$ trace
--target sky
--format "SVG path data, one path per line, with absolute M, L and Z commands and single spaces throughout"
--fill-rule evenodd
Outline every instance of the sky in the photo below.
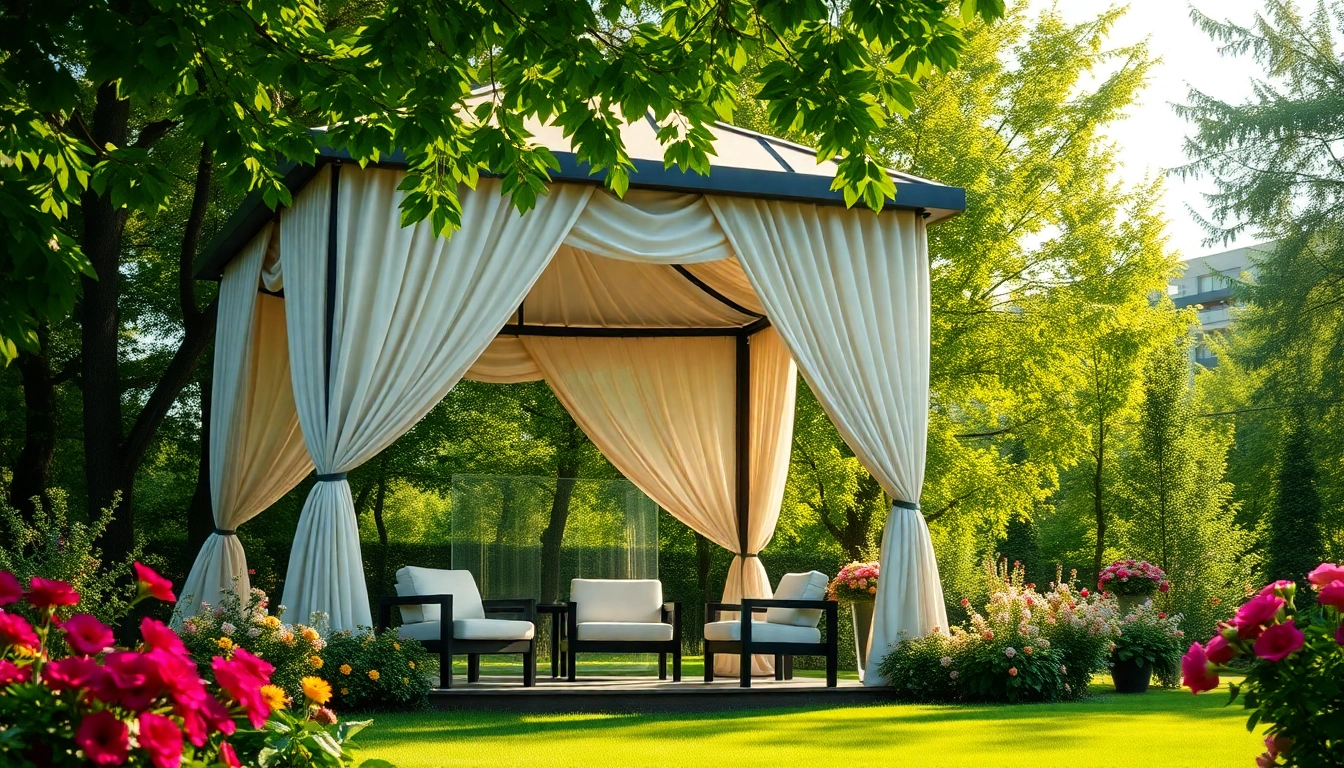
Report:
M 1240 102 L 1249 96 L 1256 67 L 1252 59 L 1220 56 L 1215 43 L 1190 20 L 1191 3 L 1186 0 L 1128 0 L 1129 11 L 1114 28 L 1110 39 L 1114 45 L 1126 45 L 1147 39 L 1151 52 L 1161 60 L 1139 102 L 1131 109 L 1129 117 L 1112 127 L 1108 134 L 1116 142 L 1122 164 L 1122 179 L 1141 180 L 1145 175 L 1156 176 L 1184 163 L 1183 141 L 1189 130 L 1188 124 L 1176 115 L 1170 104 L 1184 102 L 1190 86 L 1224 100 Z M 1251 234 L 1227 245 L 1204 246 L 1205 232 L 1187 210 L 1187 205 L 1203 213 L 1208 212 L 1200 193 L 1212 189 L 1208 181 L 1184 181 L 1168 173 L 1164 207 L 1169 223 L 1170 245 L 1188 259 L 1260 242 Z M 1263 3 L 1253 0 L 1194 0 L 1193 6 L 1214 17 L 1248 25 Z M 1107 0 L 1062 0 L 1058 3 L 1032 0 L 1033 12 L 1056 7 L 1068 22 L 1081 22 L 1116 4 Z

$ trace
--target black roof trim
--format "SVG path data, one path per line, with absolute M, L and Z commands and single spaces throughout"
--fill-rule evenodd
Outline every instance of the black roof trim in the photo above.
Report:
M 844 206 L 843 191 L 830 189 L 832 179 L 826 176 L 783 171 L 769 171 L 722 166 L 713 168 L 711 175 L 704 176 L 675 167 L 666 168 L 661 161 L 635 159 L 629 186 L 633 188 L 756 198 Z M 197 279 L 218 279 L 226 265 L 274 215 L 256 192 L 246 197 L 240 207 L 195 261 L 194 272 Z M 897 197 L 886 204 L 888 210 L 929 210 L 964 211 L 966 206 L 965 189 L 937 184 L 909 182 L 896 177 Z M 285 185 L 295 194 L 313 178 L 323 165 L 333 162 L 354 162 L 348 151 L 323 148 L 314 165 L 290 163 L 283 169 Z M 590 173 L 588 162 L 579 162 L 574 152 L 553 152 L 561 168 L 550 175 L 557 182 L 603 184 L 607 172 Z M 369 166 L 404 170 L 407 166 L 404 154 L 398 151 Z

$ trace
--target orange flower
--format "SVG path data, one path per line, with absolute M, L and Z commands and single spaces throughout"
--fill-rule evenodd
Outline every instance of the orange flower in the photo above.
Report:
M 342 664 L 339 668 L 339 672 L 343 675 L 350 675 L 352 671 L 351 665 L 347 664 Z
M 261 687 L 260 691 L 272 711 L 278 711 L 284 709 L 287 701 L 287 697 L 283 689 L 276 685 L 268 684 Z
M 324 663 L 320 656 L 314 655 L 310 657 L 309 662 L 312 667 L 316 669 L 321 669 Z
M 374 669 L 369 671 L 368 676 L 370 680 L 376 681 L 380 679 L 380 674 L 378 670 Z
M 233 648 L 234 643 L 229 637 L 220 637 L 217 641 L 217 646 L 221 649 L 227 651 Z
M 331 685 L 321 678 L 314 676 L 308 676 L 301 679 L 301 686 L 306 697 L 315 704 L 322 705 L 326 704 L 330 700 L 332 693 Z
M 1008 671 L 1011 677 L 1012 676 L 1017 676 L 1018 672 L 1018 671 L 1015 667 L 1011 667 Z

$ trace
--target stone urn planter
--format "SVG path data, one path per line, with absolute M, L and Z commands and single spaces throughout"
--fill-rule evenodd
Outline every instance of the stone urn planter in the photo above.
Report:
M 1117 693 L 1128 694 L 1138 694 L 1145 693 L 1149 687 L 1153 669 L 1152 664 L 1141 664 L 1133 659 L 1125 661 L 1114 659 L 1110 672 Z
M 860 681 L 864 680 L 866 667 L 870 649 L 871 631 L 875 602 L 871 600 L 853 600 L 850 604 L 856 650 L 857 668 Z
M 1152 599 L 1152 594 L 1145 595 L 1117 595 L 1118 606 L 1122 617 L 1134 612 L 1139 607 Z

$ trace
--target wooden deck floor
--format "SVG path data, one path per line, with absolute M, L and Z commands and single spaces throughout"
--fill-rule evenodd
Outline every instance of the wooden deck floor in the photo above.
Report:
M 693 679 L 684 676 L 682 682 L 660 681 L 656 677 L 610 676 L 581 677 L 575 684 L 539 675 L 536 686 L 524 689 L 518 676 L 482 676 L 478 683 L 468 683 L 459 675 L 450 690 L 436 690 L 431 693 L 431 705 L 438 709 L 504 711 L 535 713 L 609 712 L 614 713 L 686 712 L 795 707 L 846 706 L 881 703 L 891 699 L 889 689 L 865 687 L 856 680 L 840 680 L 837 688 L 826 688 L 822 678 L 798 676 L 789 682 L 757 677 L 749 690 L 740 688 L 735 678 L 706 683 L 698 676 Z

